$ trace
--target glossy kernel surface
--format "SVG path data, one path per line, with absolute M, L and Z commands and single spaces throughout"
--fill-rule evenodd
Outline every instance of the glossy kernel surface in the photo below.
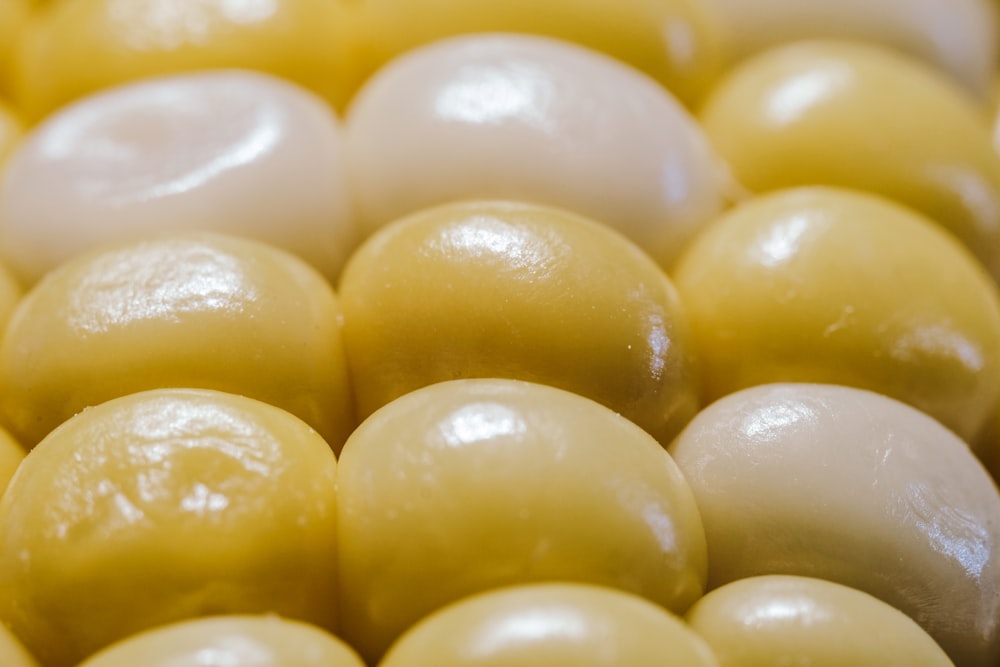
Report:
M 705 639 L 719 660 L 720 667 L 767 667 L 784 664 L 809 665 L 813 667 L 840 667 L 844 665 L 863 667 L 953 667 L 953 663 L 929 635 L 913 620 L 895 608 L 861 591 L 820 579 L 783 575 L 765 575 L 735 581 L 713 591 L 697 602 L 684 618 L 696 632 Z
M 695 368 L 684 315 L 673 284 L 655 263 L 625 238 L 598 223 L 555 209 L 510 202 L 467 202 L 430 209 L 393 223 L 362 245 L 345 268 L 339 290 L 344 316 L 344 339 L 361 417 L 413 389 L 443 380 L 478 377 L 505 377 L 549 384 L 587 396 L 627 416 L 666 444 L 699 407 Z
M 510 587 L 469 597 L 430 615 L 399 639 L 379 667 L 565 667 L 653 667 L 667 664 L 679 667 L 718 667 L 714 655 L 701 638 L 677 617 L 643 599 L 611 589 L 578 584 L 538 584 Z
M 702 411 L 669 449 L 693 489 L 705 527 L 709 552 L 709 590 L 755 575 L 786 574 L 826 579 L 867 592 L 906 613 L 940 644 L 957 666 L 984 667 L 995 664 L 1000 649 L 1000 495 L 993 481 L 963 441 L 922 412 L 881 395 L 838 385 L 775 384 L 751 388 L 725 397 Z
M 143 392 L 122 397 L 81 412 L 54 431 L 25 459 L 0 502 L 0 616 L 46 667 L 71 667 L 94 652 L 133 633 L 178 620 L 223 613 L 277 613 L 334 629 L 336 621 L 334 568 L 336 560 L 336 460 L 328 445 L 302 421 L 275 407 L 235 395 L 203 390 L 174 389 Z
M 1000 278 L 1000 158 L 991 143 L 991 116 L 958 86 L 923 64 L 886 49 L 868 45 L 831 41 L 794 43 L 763 52 L 739 65 L 722 80 L 700 111 L 700 119 L 715 147 L 728 161 L 737 180 L 754 193 L 802 185 L 827 185 L 854 188 L 886 196 L 925 214 L 963 240 L 995 276 Z
M 153 78 L 95 93 L 61 109 L 28 133 L 10 159 L 0 187 L 0 256 L 28 286 L 60 264 L 96 247 L 186 231 L 213 231 L 259 239 L 303 257 L 330 280 L 334 280 L 357 240 L 347 186 L 341 123 L 328 106 L 311 92 L 279 78 L 249 71 L 225 70 Z
M 601 0 L 481 0 L 477 2 L 452 2 L 448 0 L 367 0 L 352 6 L 356 11 L 356 27 L 361 33 L 353 52 L 361 80 L 395 58 L 415 48 L 455 35 L 494 32 L 523 33 L 550 37 L 578 44 L 604 53 L 648 74 L 690 105 L 703 96 L 721 73 L 724 65 L 724 46 L 717 19 L 700 0 L 620 0 L 611 5 Z
M 215 0 L 58 0 L 39 4 L 33 16 L 24 27 L 15 70 L 14 95 L 28 119 L 35 122 L 72 101 L 90 93 L 119 84 L 153 76 L 222 68 L 252 69 L 278 75 L 316 92 L 334 106 L 343 107 L 349 94 L 348 41 L 352 15 L 341 1 L 257 0 L 242 2 Z
M 376 412 L 352 434 L 341 455 L 338 480 L 341 614 L 343 635 L 368 661 L 376 661 L 399 635 L 430 612 L 465 596 L 506 585 L 531 582 L 570 581 L 603 585 L 635 593 L 678 613 L 687 608 L 703 591 L 706 553 L 699 515 L 688 487 L 673 461 L 652 437 L 627 420 L 588 399 L 551 387 L 511 380 L 477 379 L 438 383 L 409 393 Z
M 337 451 L 354 425 L 352 399 L 341 341 L 341 313 L 336 295 L 321 275 L 299 258 L 265 244 L 216 234 L 184 234 L 153 239 L 94 251 L 61 266 L 33 288 L 18 305 L 0 347 L 0 411 L 19 440 L 30 447 L 65 420 L 86 407 L 133 392 L 164 387 L 202 387 L 246 395 L 288 410 L 314 427 Z
M 369 233 L 396 218 L 427 207 L 465 199 L 509 198 L 564 208 L 600 220 L 630 238 L 666 268 L 695 233 L 724 208 L 732 187 L 725 167 L 688 111 L 656 82 L 620 62 L 573 44 L 536 36 L 503 34 L 465 36 L 446 40 L 406 54 L 377 73 L 357 95 L 347 115 L 347 146 L 360 225 Z
M 190 620 L 158 627 L 126 638 L 84 661 L 80 667 L 300 667 L 365 667 L 355 652 L 343 642 L 328 632 L 309 624 L 272 615 L 234 615 Z
M 717 19 L 723 30 L 725 44 L 730 57 L 738 61 L 778 45 L 815 38 L 837 38 L 863 42 L 892 49 L 920 60 L 948 75 L 983 102 L 989 101 L 998 55 L 998 31 L 996 2 L 980 0 L 841 0 L 835 3 L 824 0 L 707 0 L 707 4 L 717 9 Z
M 828 188 L 800 188 L 764 195 L 730 210 L 695 241 L 682 258 L 673 276 L 690 321 L 704 375 L 705 399 L 710 401 L 751 385 L 785 381 L 834 383 L 874 390 L 920 408 L 972 443 L 977 441 L 991 418 L 1000 394 L 1000 298 L 995 284 L 965 248 L 927 219 L 892 202 L 862 193 Z

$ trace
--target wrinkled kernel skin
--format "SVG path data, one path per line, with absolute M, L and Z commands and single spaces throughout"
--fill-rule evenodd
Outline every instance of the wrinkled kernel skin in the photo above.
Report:
M 379 667 L 648 667 L 667 665 L 678 667 L 718 667 L 718 663 L 706 643 L 677 617 L 643 599 L 607 588 L 576 584 L 537 584 L 510 587 L 469 597 L 427 617 L 399 640 L 380 663 Z
M 874 46 L 817 40 L 775 48 L 745 61 L 722 80 L 698 113 L 704 128 L 719 153 L 727 159 L 738 182 L 755 193 L 802 185 L 828 185 L 855 188 L 880 194 L 920 211 L 959 237 L 983 262 L 995 278 L 1000 278 L 1000 158 L 992 146 L 989 115 L 962 89 L 923 64 Z
M 686 250 L 674 275 L 697 344 L 707 402 L 746 387 L 778 381 L 825 382 L 869 389 L 896 398 L 927 412 L 976 446 L 1000 398 L 1000 297 L 995 284 L 965 248 L 927 219 L 892 202 L 860 192 L 818 187 L 787 190 L 751 199 L 724 215 Z
M 486 0 L 455 2 L 451 0 L 366 0 L 355 5 L 357 38 L 352 46 L 358 80 L 363 80 L 396 57 L 413 48 L 459 34 L 490 32 L 529 33 L 562 39 L 605 53 L 650 75 L 687 104 L 692 105 L 703 97 L 722 72 L 725 62 L 724 45 L 716 18 L 700 0 L 622 0 L 612 3 L 601 0 Z
M 692 487 L 705 528 L 709 555 L 709 591 L 747 577 L 769 574 L 788 574 L 826 579 L 867 592 L 906 613 L 937 641 L 958 667 L 992 667 L 1000 656 L 1000 494 L 991 478 L 963 441 L 924 413 L 880 394 L 836 385 L 774 384 L 751 388 L 720 399 L 701 412 L 668 449 Z
M 919 625 L 903 613 L 878 599 L 855 589 L 820 579 L 783 575 L 765 575 L 732 582 L 707 594 L 686 613 L 685 619 L 708 643 L 719 659 L 720 667 L 772 667 L 776 665 L 807 665 L 814 667 L 953 667 L 951 660 Z
M 261 667 L 365 667 L 359 657 L 346 643 L 316 626 L 272 615 L 228 615 L 180 622 L 163 626 L 126 638 L 89 658 L 78 667 L 222 667 L 226 665 Z
M 698 409 L 695 365 L 682 308 L 671 281 L 653 261 L 623 237 L 598 223 L 555 209 L 510 202 L 468 202 L 434 208 L 392 223 L 364 243 L 346 265 L 338 290 L 344 315 L 344 340 L 360 418 L 411 390 L 442 380 L 479 377 L 503 377 L 550 384 L 591 398 L 625 415 L 666 445 Z
M 707 555 L 699 514 L 686 482 L 664 448 L 636 425 L 591 400 L 552 387 L 512 380 L 475 379 L 438 383 L 407 394 L 372 415 L 352 435 L 343 450 L 338 469 L 339 608 L 342 634 L 372 665 L 401 633 L 432 611 L 471 594 L 503 586 L 532 582 L 571 581 L 607 586 L 639 595 L 679 614 L 703 594 Z
M 92 252 L 62 265 L 34 287 L 17 306 L 0 347 L 0 412 L 15 436 L 29 448 L 65 420 L 86 407 L 132 392 L 163 387 L 201 387 L 246 395 L 286 409 L 313 426 L 337 452 L 356 422 L 341 341 L 341 313 L 335 293 L 321 275 L 299 258 L 258 242 L 215 234 L 193 234 L 164 237 Z
M 239 396 L 204 390 L 174 389 L 136 393 L 90 408 L 64 423 L 33 450 L 14 477 L 0 504 L 0 615 L 46 667 L 71 667 L 96 651 L 135 632 L 183 619 L 222 613 L 275 613 L 311 622 L 332 631 L 336 624 L 334 565 L 336 558 L 336 458 L 325 442 L 302 421 L 278 408 Z

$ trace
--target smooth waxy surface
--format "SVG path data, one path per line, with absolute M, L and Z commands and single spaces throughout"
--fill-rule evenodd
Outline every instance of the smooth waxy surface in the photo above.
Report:
M 862 41 L 891 48 L 924 61 L 950 76 L 983 101 L 988 99 L 992 88 L 998 49 L 998 38 L 995 3 L 988 0 L 842 0 L 838 2 L 823 0 L 709 0 L 707 4 L 718 10 L 717 19 L 724 29 L 725 43 L 732 58 L 739 60 L 776 45 L 812 38 L 838 38 Z
M 360 222 L 369 232 L 398 217 L 432 205 L 473 198 L 510 198 L 565 208 L 601 221 L 623 232 L 667 268 L 699 228 L 723 209 L 730 184 L 722 161 L 714 154 L 693 118 L 667 91 L 645 76 L 601 54 L 551 39 L 519 35 L 474 35 L 447 40 L 401 57 L 371 79 L 352 104 L 347 121 L 347 143 Z
M 347 99 L 347 63 L 345 34 L 350 32 L 349 14 L 342 3 L 305 0 L 258 0 L 239 2 L 228 0 L 77 0 L 50 3 L 25 26 L 15 78 L 15 91 L 19 104 L 30 119 L 38 119 L 71 101 L 96 90 L 150 76 L 208 69 L 236 67 L 270 72 L 315 91 L 333 104 L 342 105 Z
M 335 622 L 335 458 L 327 444 L 301 421 L 279 409 L 242 397 L 203 390 L 157 390 L 123 397 L 82 412 L 51 434 L 26 458 L 0 504 L 0 616 L 47 667 L 71 666 L 107 645 L 141 630 L 187 618 L 223 613 L 277 613 L 332 628 Z
M 994 414 L 993 418 L 984 432 L 983 436 L 977 444 L 976 450 L 981 460 L 990 472 L 995 480 L 1000 479 L 1000 410 L 997 410 Z
M 339 286 L 344 315 L 344 338 L 360 413 L 364 417 L 401 394 L 438 381 L 467 377 L 506 377 L 550 384 L 587 396 L 624 414 L 666 444 L 697 410 L 697 390 L 685 321 L 672 283 L 648 257 L 625 239 L 602 225 L 558 210 L 517 203 L 477 202 L 442 206 L 394 223 L 366 242 L 350 259 Z
M 610 589 L 582 585 L 543 584 L 507 588 L 470 597 L 433 614 L 405 634 L 380 663 L 380 667 L 607 667 L 658 667 L 669 664 L 679 667 L 716 667 L 718 663 L 702 639 L 675 616 L 643 599 Z
M 367 0 L 354 6 L 358 17 L 356 26 L 361 32 L 354 54 L 362 76 L 370 74 L 394 58 L 413 48 L 459 34 L 490 32 L 530 33 L 561 39 L 603 52 L 647 73 L 688 103 L 700 99 L 720 74 L 724 63 L 723 48 L 715 16 L 708 12 L 700 0 L 621 0 L 612 4 L 599 0 L 484 0 L 458 3 L 445 0 Z
M 977 440 L 994 411 L 1000 390 L 1000 305 L 995 284 L 961 245 L 923 217 L 885 200 L 863 194 L 825 188 L 809 188 L 782 192 L 751 200 L 727 213 L 688 249 L 674 274 L 697 343 L 708 401 L 752 385 L 783 381 L 827 382 L 870 389 L 907 402 L 931 414 L 970 442 Z
M 878 599 L 860 591 L 824 580 L 786 575 L 772 575 L 749 578 L 733 582 L 713 591 L 698 601 L 686 614 L 686 620 L 708 643 L 723 667 L 771 667 L 775 665 L 809 665 L 813 667 L 841 667 L 846 664 L 861 667 L 952 667 L 952 662 L 931 637 L 906 615 Z
M 742 578 L 766 574 L 790 574 L 828 579 L 870 593 L 914 618 L 946 651 L 957 665 L 986 667 L 995 664 L 1000 648 L 1000 497 L 994 483 L 963 441 L 925 414 L 884 396 L 856 389 L 827 385 L 781 384 L 752 388 L 727 397 L 706 408 L 669 448 L 693 489 L 706 530 L 709 553 L 709 587 L 714 588 Z
M 17 638 L 4 625 L 0 624 L 0 662 L 7 667 L 38 667 L 38 663 L 35 660 L 26 650 Z
M 28 285 L 59 264 L 95 246 L 144 238 L 163 233 L 194 230 L 232 233 L 266 241 L 300 255 L 333 281 L 357 239 L 348 197 L 340 125 L 333 113 L 318 97 L 281 79 L 251 72 L 225 71 L 182 75 L 127 85 L 94 95 L 63 109 L 29 133 L 12 158 L 0 189 L 0 256 Z
M 13 65 L 16 42 L 24 25 L 27 21 L 31 4 L 30 0 L 0 0 L 0 96 L 9 97 L 12 91 Z
M 1 496 L 9 481 L 13 476 L 26 454 L 24 448 L 8 433 L 4 430 L 0 428 L 0 494 Z
M 728 160 L 737 179 L 752 191 L 761 192 L 799 185 L 822 184 L 850 187 L 885 195 L 926 214 L 962 239 L 996 277 L 1000 277 L 1000 159 L 991 143 L 989 117 L 969 96 L 936 72 L 901 55 L 871 46 L 829 41 L 794 44 L 762 53 L 733 70 L 717 87 L 701 112 L 702 125 L 720 153 Z
M 458 380 L 424 388 L 394 401 L 362 424 L 344 447 L 338 475 L 341 616 L 343 636 L 370 661 L 377 659 L 397 636 L 430 612 L 470 594 L 517 583 L 557 580 L 599 584 L 635 593 L 677 612 L 683 611 L 702 594 L 706 556 L 700 520 L 687 485 L 663 448 L 635 425 L 590 400 L 551 387 L 509 380 Z
M 85 661 L 81 667 L 365 667 L 350 647 L 329 633 L 314 626 L 274 616 L 224 616 L 186 621 L 150 630 L 122 640 Z
M 20 121 L 13 109 L 0 100 L 0 169 L 3 169 L 9 156 L 13 151 L 18 142 L 22 137 L 23 129 Z
M 24 295 L 24 291 L 11 271 L 4 265 L 0 263 L 0 330 L 7 325 L 11 318 L 15 309 Z
M 302 260 L 264 244 L 220 235 L 203 234 L 166 237 L 87 254 L 60 267 L 30 291 L 19 304 L 0 347 L 1 410 L 13 433 L 29 448 L 61 422 L 84 408 L 131 392 L 162 387 L 203 387 L 247 395 L 289 410 L 313 426 L 337 451 L 354 424 L 347 371 L 341 343 L 339 303 L 328 283 Z

